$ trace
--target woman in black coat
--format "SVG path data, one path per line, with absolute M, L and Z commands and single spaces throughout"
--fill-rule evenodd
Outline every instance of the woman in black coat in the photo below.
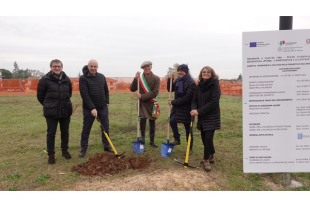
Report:
M 172 85 L 172 92 L 175 92 L 175 100 L 169 100 L 169 104 L 173 106 L 170 117 L 170 125 L 173 131 L 174 141 L 169 144 L 174 145 L 181 145 L 180 136 L 178 132 L 178 128 L 177 123 L 183 123 L 185 127 L 186 135 L 187 140 L 190 132 L 190 126 L 191 118 L 190 114 L 191 108 L 191 102 L 195 91 L 196 85 L 189 72 L 188 65 L 182 64 L 177 69 L 179 77 L 176 80 Z M 191 134 L 192 139 L 190 145 L 190 154 L 192 154 L 193 139 L 193 135 Z M 167 81 L 167 89 L 169 93 L 170 87 L 170 77 Z
M 211 168 L 210 163 L 213 164 L 214 160 L 213 155 L 215 152 L 213 141 L 214 134 L 215 130 L 220 129 L 220 112 L 219 101 L 221 94 L 218 77 L 210 66 L 206 66 L 200 71 L 199 78 L 199 84 L 197 85 L 195 93 L 191 105 L 192 111 L 190 112 L 191 116 L 198 116 L 198 120 L 197 127 L 201 132 L 201 137 L 203 142 L 204 148 L 204 158 L 202 162 L 204 168 L 207 172 L 211 172 Z

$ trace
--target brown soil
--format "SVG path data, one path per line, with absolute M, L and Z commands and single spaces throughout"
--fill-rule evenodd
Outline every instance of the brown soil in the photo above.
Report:
M 207 173 L 201 169 L 185 169 L 182 167 L 172 167 L 172 169 L 165 169 L 149 170 L 151 169 L 142 170 L 134 174 L 123 176 L 119 175 L 109 176 L 81 176 L 77 182 L 73 185 L 63 190 L 86 191 L 201 191 L 219 189 L 224 190 L 228 190 L 224 187 L 222 187 L 223 180 L 217 177 L 217 173 L 213 172 L 211 173 Z
M 115 155 L 107 152 L 102 152 L 104 153 L 99 154 L 94 157 L 90 157 L 88 161 L 84 163 L 72 167 L 71 170 L 72 172 L 76 172 L 82 175 L 111 175 L 119 173 L 122 171 L 129 169 L 144 169 L 148 167 L 153 160 L 149 160 L 140 157 L 126 158 L 123 156 L 120 158 L 116 158 Z

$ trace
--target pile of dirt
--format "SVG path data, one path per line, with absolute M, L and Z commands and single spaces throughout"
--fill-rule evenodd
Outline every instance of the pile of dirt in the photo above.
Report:
M 82 175 L 107 175 L 105 174 L 111 175 L 116 174 L 122 171 L 129 169 L 144 169 L 148 167 L 153 160 L 148 160 L 144 158 L 138 157 L 130 158 L 126 158 L 123 156 L 120 158 L 116 158 L 115 155 L 108 152 L 104 152 L 100 154 L 99 154 L 94 157 L 90 157 L 88 161 L 84 163 L 72 167 L 71 170 L 72 172 L 76 172 Z

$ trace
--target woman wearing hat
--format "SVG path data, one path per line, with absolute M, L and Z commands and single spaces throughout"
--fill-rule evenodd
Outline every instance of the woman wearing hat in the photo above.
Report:
M 185 128 L 186 134 L 186 138 L 187 140 L 190 132 L 190 127 L 191 117 L 190 113 L 191 109 L 191 102 L 195 91 L 196 85 L 194 81 L 189 73 L 189 69 L 187 65 L 183 64 L 177 68 L 178 76 L 176 80 L 172 85 L 172 92 L 175 92 L 175 100 L 169 100 L 168 103 L 172 105 L 172 109 L 170 117 L 170 125 L 173 132 L 174 141 L 169 144 L 174 145 L 180 145 L 181 143 L 177 123 L 183 123 Z M 167 89 L 169 93 L 170 87 L 170 78 L 174 78 L 172 72 L 167 81 Z M 192 154 L 193 138 L 193 134 L 191 134 L 190 154 Z
M 190 112 L 191 116 L 198 116 L 198 120 L 197 127 L 201 132 L 201 136 L 204 147 L 204 158 L 202 162 L 204 168 L 206 172 L 211 172 L 211 168 L 210 163 L 213 164 L 214 162 L 214 158 L 213 156 L 215 152 L 213 141 L 214 134 L 215 130 L 220 129 L 220 112 L 219 101 L 221 94 L 218 77 L 212 68 L 208 66 L 202 68 L 199 75 L 199 84 L 197 85 L 195 93 L 191 105 L 192 111 Z

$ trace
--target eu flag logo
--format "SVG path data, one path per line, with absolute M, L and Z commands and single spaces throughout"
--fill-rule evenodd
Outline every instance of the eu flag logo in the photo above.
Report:
M 257 46 L 256 42 L 250 42 L 250 47 L 257 47 Z

